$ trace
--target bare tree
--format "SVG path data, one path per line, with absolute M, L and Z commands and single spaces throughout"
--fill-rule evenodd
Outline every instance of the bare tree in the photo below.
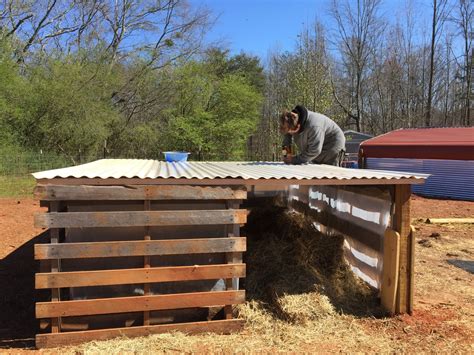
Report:
M 333 0 L 330 13 L 336 22 L 336 37 L 339 42 L 337 44 L 346 65 L 346 73 L 351 83 L 349 87 L 349 103 L 343 103 L 336 95 L 335 97 L 345 112 L 355 121 L 358 132 L 362 130 L 364 126 L 364 103 L 363 84 L 369 70 L 370 57 L 373 52 L 374 45 L 382 36 L 384 29 L 384 25 L 378 14 L 381 0 L 358 0 L 354 3 L 347 0 L 341 1 Z
M 413 48 L 414 25 L 413 6 L 412 0 L 408 0 L 405 7 L 405 21 L 402 32 L 402 41 L 401 45 L 403 49 L 404 56 L 405 76 L 406 80 L 404 93 L 405 95 L 406 119 L 407 127 L 412 127 L 413 123 L 414 106 L 413 103 L 413 95 L 416 88 L 414 84 L 414 80 L 415 76 L 413 70 L 414 63 Z
M 463 56 L 463 62 L 460 66 L 461 76 L 463 83 L 463 91 L 462 96 L 464 100 L 463 115 L 462 124 L 469 126 L 471 122 L 471 110 L 473 70 L 474 48 L 473 49 L 474 31 L 474 7 L 471 0 L 458 0 L 457 7 L 456 5 L 457 10 L 454 17 L 452 19 L 461 35 L 463 47 L 462 58 Z
M 201 7 L 193 8 L 184 0 L 145 0 L 141 1 L 125 0 L 68 0 L 64 1 L 54 0 L 0 0 L 0 28 L 5 36 L 16 36 L 23 44 L 19 54 L 20 62 L 31 49 L 48 50 L 51 44 L 62 53 L 76 50 L 88 45 L 95 47 L 106 42 L 104 54 L 112 67 L 120 61 L 132 57 L 143 59 L 144 67 L 160 68 L 179 58 L 193 54 L 200 47 L 203 34 L 211 22 L 209 10 Z
M 435 59 L 436 49 L 437 43 L 445 21 L 447 17 L 448 5 L 447 0 L 433 0 L 433 8 L 432 21 L 431 32 L 430 55 L 429 76 L 428 89 L 428 93 L 425 114 L 425 124 L 428 128 L 431 124 L 432 111 L 433 99 L 433 84 L 435 77 Z

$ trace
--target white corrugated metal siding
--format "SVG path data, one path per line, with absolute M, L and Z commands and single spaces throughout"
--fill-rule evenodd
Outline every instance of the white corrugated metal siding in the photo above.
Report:
M 390 158 L 367 158 L 367 167 L 370 169 L 378 169 L 396 171 L 412 171 L 415 173 L 432 174 L 423 185 L 413 185 L 412 190 L 415 193 L 426 196 L 444 198 L 449 198 L 474 201 L 474 161 L 458 160 L 412 159 Z

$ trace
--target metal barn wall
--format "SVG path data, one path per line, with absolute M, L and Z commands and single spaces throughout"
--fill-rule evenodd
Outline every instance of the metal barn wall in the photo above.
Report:
M 367 169 L 389 170 L 392 171 L 432 174 L 423 185 L 412 185 L 412 191 L 423 196 L 474 201 L 474 161 L 470 160 L 449 160 L 427 159 L 378 158 L 366 158 Z

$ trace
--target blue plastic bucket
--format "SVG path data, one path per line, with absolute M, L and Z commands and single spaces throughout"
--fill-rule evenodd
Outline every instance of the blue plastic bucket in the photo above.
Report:
M 358 169 L 358 162 L 356 161 L 345 161 L 342 163 L 342 167 L 356 169 Z
M 168 162 L 183 162 L 187 161 L 188 155 L 191 153 L 174 151 L 169 151 L 167 152 L 163 152 L 165 157 L 165 160 Z

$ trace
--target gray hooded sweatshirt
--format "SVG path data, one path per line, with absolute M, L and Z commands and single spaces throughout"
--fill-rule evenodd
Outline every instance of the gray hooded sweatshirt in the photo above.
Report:
M 292 164 L 302 164 L 310 162 L 318 164 L 333 164 L 334 159 L 341 151 L 345 149 L 345 137 L 343 132 L 337 124 L 325 115 L 307 110 L 304 106 L 296 106 L 293 112 L 298 113 L 298 122 L 300 125 L 300 131 L 294 135 L 287 134 L 284 138 L 283 146 L 291 146 L 293 137 L 300 153 L 292 158 Z

